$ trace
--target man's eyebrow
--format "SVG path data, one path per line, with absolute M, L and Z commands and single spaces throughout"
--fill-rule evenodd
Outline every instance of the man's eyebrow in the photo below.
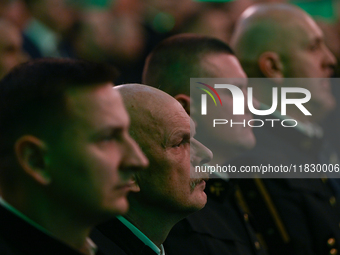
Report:
M 180 129 L 182 130 L 178 130 L 172 133 L 171 135 L 172 137 L 174 136 L 179 137 L 186 136 L 190 136 L 191 130 L 190 131 L 188 130 Z
M 126 125 L 115 125 L 117 126 L 111 125 L 106 125 L 108 126 L 99 127 L 92 131 L 92 137 L 97 138 L 101 136 L 102 135 L 117 133 L 122 133 L 127 127 L 124 126 Z
M 239 83 L 235 83 L 233 84 L 241 89 L 249 87 L 248 86 L 248 84 L 247 83 L 243 83 L 237 82 Z
M 101 125 L 99 125 L 94 128 L 95 130 L 100 132 L 103 131 L 108 131 L 114 129 L 120 129 L 129 128 L 129 123 L 105 123 L 104 125 L 104 123 Z
M 324 41 L 324 40 L 323 36 L 319 35 L 316 36 L 312 38 L 312 43 L 320 43 Z
M 321 35 L 317 35 L 313 37 L 313 39 L 312 37 L 308 43 L 308 45 L 317 44 L 319 45 L 324 42 L 324 37 Z
M 170 143 L 174 141 L 171 141 L 175 138 L 182 138 L 182 137 L 190 139 L 190 133 L 192 133 L 188 130 L 181 129 L 170 133 L 171 134 L 166 135 L 165 140 L 163 140 L 162 145 L 165 149 L 169 144 Z

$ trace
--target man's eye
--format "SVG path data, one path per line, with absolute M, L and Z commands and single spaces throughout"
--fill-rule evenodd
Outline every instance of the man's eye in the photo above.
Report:
M 108 136 L 103 136 L 102 139 L 104 141 L 108 141 L 116 139 L 117 138 L 113 135 L 106 135 Z
M 311 51 L 315 51 L 319 49 L 321 45 L 319 44 L 321 43 L 317 43 L 312 45 L 311 44 L 310 49 Z
M 189 144 L 189 140 L 187 139 L 183 139 L 182 141 L 181 139 L 181 142 L 172 147 L 178 147 L 182 146 L 186 144 Z
M 103 141 L 107 141 L 120 140 L 122 135 L 121 134 L 120 132 L 111 132 L 113 133 L 107 134 L 102 136 L 101 139 Z
M 317 45 L 312 45 L 310 48 L 311 51 L 313 51 L 317 50 L 318 46 L 317 48 Z

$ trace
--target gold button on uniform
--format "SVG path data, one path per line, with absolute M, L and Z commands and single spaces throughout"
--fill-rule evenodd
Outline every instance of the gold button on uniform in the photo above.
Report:
M 216 196 L 217 196 L 217 197 L 221 195 L 221 192 L 225 190 L 224 189 L 223 184 L 219 182 L 215 182 L 214 184 L 210 186 L 210 192 Z
M 332 255 L 334 255 L 338 254 L 338 250 L 334 248 L 332 249 L 331 249 L 329 254 Z
M 334 206 L 336 203 L 336 199 L 333 195 L 329 200 L 331 206 Z
M 330 238 L 327 240 L 327 244 L 332 247 L 334 246 L 336 241 L 335 242 L 335 238 Z
M 257 241 L 255 241 L 254 244 L 256 249 L 259 250 L 260 250 L 260 243 Z
M 244 215 L 244 219 L 247 223 L 249 221 L 249 217 L 248 214 L 245 213 Z

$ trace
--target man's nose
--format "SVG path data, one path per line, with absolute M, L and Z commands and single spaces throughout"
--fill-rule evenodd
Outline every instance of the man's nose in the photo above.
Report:
M 137 143 L 136 142 L 129 134 L 126 140 L 126 146 L 125 150 L 124 161 L 123 163 L 126 168 L 133 169 L 136 171 L 145 168 L 149 165 L 149 161 L 148 160 Z
M 337 61 L 335 57 L 331 51 L 330 51 L 326 45 L 324 45 L 324 61 L 323 63 L 324 67 L 331 68 L 329 69 L 334 69 L 334 68 L 337 63 Z
M 201 143 L 195 139 L 191 142 L 191 146 L 193 146 L 192 151 L 194 158 L 196 158 L 195 163 L 201 165 L 207 163 L 211 161 L 213 157 L 213 154 L 210 149 L 209 149 Z

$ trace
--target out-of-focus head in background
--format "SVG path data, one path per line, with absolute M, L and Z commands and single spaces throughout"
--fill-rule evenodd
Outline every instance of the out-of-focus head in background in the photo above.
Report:
M 311 92 L 312 97 L 309 103 L 308 103 L 313 115 L 313 121 L 318 121 L 324 118 L 335 106 L 335 99 L 331 92 L 331 84 L 327 79 L 333 75 L 336 59 L 326 45 L 322 31 L 313 18 L 300 8 L 292 5 L 284 4 L 259 4 L 250 7 L 243 12 L 238 22 L 232 37 L 231 44 L 248 77 L 273 78 L 277 79 L 275 83 L 280 86 L 288 86 L 279 84 L 279 80 L 283 78 L 325 78 L 321 81 L 315 79 L 307 84 L 298 83 L 298 87 L 305 87 Z M 270 105 L 271 86 L 260 84 L 255 84 L 254 91 L 255 97 L 265 104 Z
M 23 52 L 22 47 L 22 38 L 19 29 L 13 24 L 10 21 L 0 18 L 0 79 L 6 74 L 15 66 L 29 59 L 28 58 L 27 55 Z

